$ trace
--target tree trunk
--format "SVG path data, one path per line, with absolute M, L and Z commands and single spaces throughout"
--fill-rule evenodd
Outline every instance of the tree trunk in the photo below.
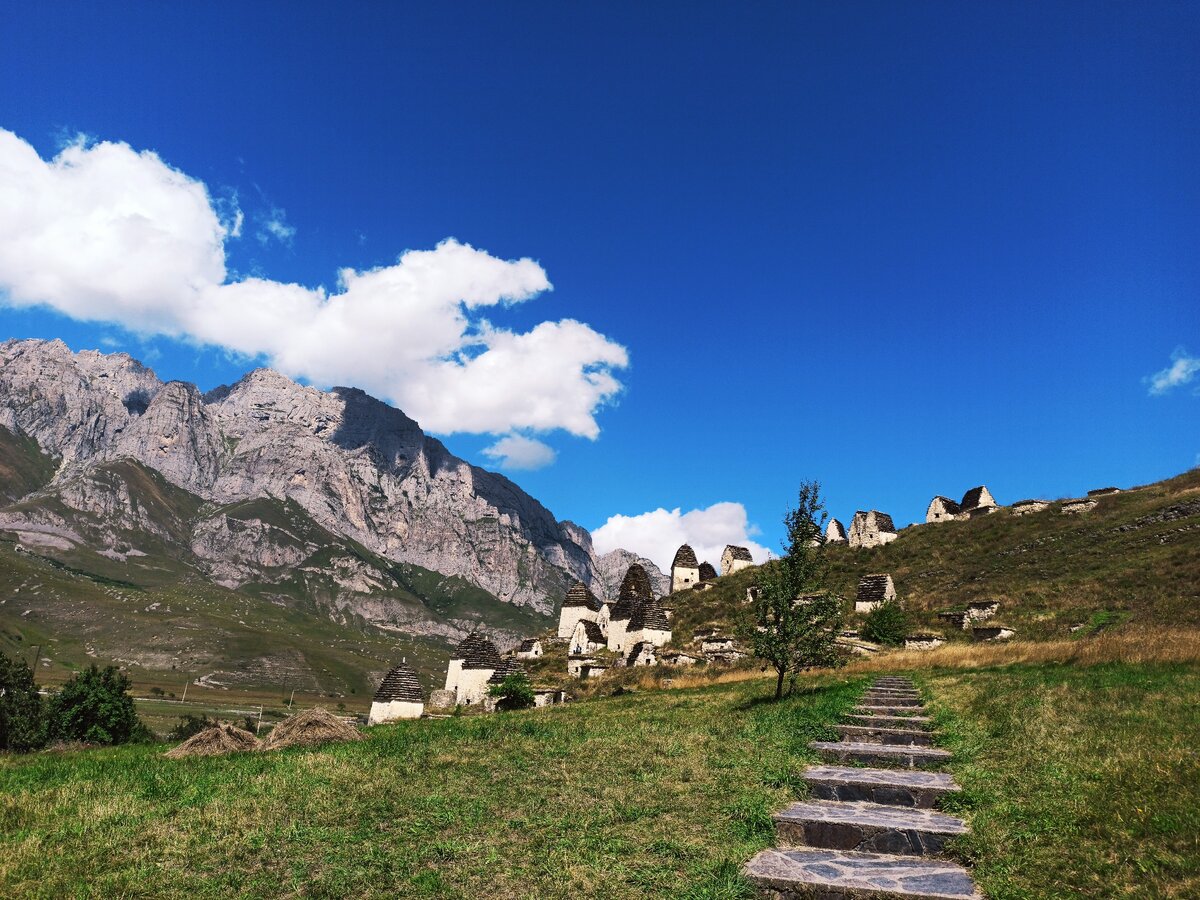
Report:
M 783 691 L 783 687 L 786 670 L 785 668 L 779 668 L 778 670 L 776 690 L 774 699 L 778 701 L 782 699 Z

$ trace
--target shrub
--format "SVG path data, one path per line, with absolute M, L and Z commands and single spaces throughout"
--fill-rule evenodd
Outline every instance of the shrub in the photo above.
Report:
M 50 703 L 49 718 L 51 737 L 58 740 L 75 741 L 96 744 L 120 744 L 149 737 L 149 733 L 138 718 L 132 697 L 128 693 L 130 683 L 127 677 L 114 666 L 108 666 L 101 670 L 94 663 L 89 669 L 79 672 L 68 681 Z
M 909 628 L 908 617 L 901 605 L 895 601 L 886 601 L 867 613 L 862 630 L 862 635 L 867 641 L 890 646 L 899 646 L 903 644 Z
M 506 676 L 500 683 L 489 688 L 489 695 L 497 699 L 497 707 L 504 710 L 529 708 L 535 704 L 535 695 L 529 677 L 522 673 L 515 673 Z
M 44 705 L 33 679 L 32 671 L 26 662 L 11 659 L 0 652 L 0 750 L 27 752 L 45 745 L 47 738 L 47 726 Z
M 201 731 L 219 724 L 217 720 L 211 719 L 204 715 L 185 714 L 180 716 L 177 723 L 167 735 L 168 739 L 173 742 L 186 740 Z

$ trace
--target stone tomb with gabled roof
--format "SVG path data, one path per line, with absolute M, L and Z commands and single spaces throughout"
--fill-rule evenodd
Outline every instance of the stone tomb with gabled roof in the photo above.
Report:
M 962 508 L 959 503 L 949 498 L 940 495 L 934 497 L 927 508 L 926 523 L 935 523 L 955 520 L 961 517 Z
M 891 574 L 870 574 L 862 577 L 859 582 L 855 602 L 855 612 L 864 614 L 870 612 L 884 603 L 896 600 L 897 596 L 893 580 Z
M 740 570 L 754 565 L 752 555 L 747 547 L 735 545 L 727 545 L 722 553 L 721 562 L 721 571 L 723 575 L 729 575 Z
M 404 662 L 389 671 L 384 677 L 374 695 L 368 718 L 368 726 L 404 719 L 413 719 L 420 718 L 424 710 L 424 693 L 415 671 Z
M 481 702 L 487 695 L 487 684 L 492 675 L 501 667 L 502 661 L 498 651 L 490 639 L 479 632 L 472 632 L 461 642 L 452 655 L 448 667 L 445 689 L 454 691 L 458 704 L 467 705 Z
M 582 582 L 576 581 L 568 590 L 561 609 L 557 632 L 558 638 L 569 639 L 574 632 L 577 623 L 584 618 L 596 622 L 603 605 Z
M 626 628 L 625 641 L 626 646 L 631 646 L 635 643 L 642 642 L 658 647 L 670 642 L 672 635 L 671 627 L 665 612 L 657 600 L 652 599 L 641 603 L 633 613 Z
M 848 542 L 851 547 L 866 548 L 881 546 L 895 540 L 898 536 L 892 518 L 889 514 L 875 510 L 865 511 L 860 510 L 855 513 L 850 529 Z
M 606 647 L 607 643 L 606 638 L 602 633 L 598 624 L 589 620 L 583 619 L 578 622 L 574 632 L 570 639 L 568 653 L 572 655 L 589 654 L 599 649 Z
M 535 638 L 528 638 L 523 640 L 513 651 L 513 656 L 520 659 L 536 659 L 541 657 L 544 653 L 544 649 L 540 641 Z
M 998 509 L 998 504 L 986 486 L 981 485 L 968 490 L 963 497 L 960 504 L 962 514 L 967 517 L 994 512 Z
M 700 581 L 699 563 L 692 547 L 687 543 L 678 548 L 671 565 L 671 589 L 672 593 L 690 588 Z
M 825 530 L 825 544 L 839 544 L 848 542 L 847 533 L 843 524 L 837 518 L 831 518 L 828 523 Z

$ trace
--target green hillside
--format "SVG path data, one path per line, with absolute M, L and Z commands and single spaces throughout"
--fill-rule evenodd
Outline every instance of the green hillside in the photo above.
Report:
M 138 690 L 180 694 L 187 680 L 203 677 L 213 703 L 235 704 L 245 697 L 276 703 L 296 689 L 301 697 L 336 699 L 356 711 L 363 710 L 380 676 L 403 657 L 425 675 L 427 685 L 440 685 L 454 635 L 467 622 L 518 634 L 542 631 L 549 618 L 502 602 L 467 581 L 387 559 L 320 526 L 296 503 L 267 497 L 218 507 L 167 482 L 160 474 L 126 458 L 95 467 L 64 486 L 45 488 L 57 464 L 27 440 L 0 428 L 0 490 L 22 499 L 1 509 L 37 521 L 40 531 L 0 531 L 0 651 L 38 662 L 38 679 L 53 685 L 92 661 L 126 666 Z M 252 542 L 239 560 L 230 552 L 221 563 L 249 565 L 258 574 L 235 589 L 224 587 L 192 552 L 191 542 L 198 526 L 213 519 L 265 528 L 270 546 Z M 354 611 L 364 604 L 382 604 L 409 625 L 379 628 Z M 112 500 L 110 514 L 83 512 L 66 501 L 74 493 Z M 267 549 L 301 553 L 300 563 L 272 567 L 264 563 Z M 356 591 L 338 582 L 339 572 L 349 568 L 365 572 L 365 591 Z
M 964 608 L 971 601 L 997 600 L 1001 605 L 995 621 L 1014 626 L 1019 637 L 1034 639 L 1068 636 L 1074 625 L 1129 622 L 1151 625 L 1200 625 L 1200 469 L 1162 482 L 1099 499 L 1096 509 L 1077 515 L 1063 515 L 1060 502 L 1031 515 L 1015 516 L 1007 509 L 965 521 L 916 526 L 903 530 L 896 541 L 880 548 L 856 549 L 834 544 L 826 550 L 830 566 L 829 587 L 847 600 L 848 612 L 861 575 L 889 572 L 917 628 L 939 630 L 952 640 L 969 638 L 937 619 L 938 612 Z M 688 640 L 694 628 L 710 624 L 732 626 L 744 608 L 746 589 L 755 582 L 753 568 L 719 579 L 714 589 L 703 593 L 687 591 L 673 596 L 676 643 Z

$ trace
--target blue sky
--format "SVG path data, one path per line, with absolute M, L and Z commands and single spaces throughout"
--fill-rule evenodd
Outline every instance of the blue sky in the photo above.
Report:
M 1194 4 L 1040 3 L 991 4 L 337 4 L 6 5 L 0 13 L 0 125 L 49 161 L 80 135 L 148 152 L 204 188 L 222 223 L 226 283 L 253 277 L 338 293 L 338 270 L 393 267 L 404 250 L 432 251 L 450 237 L 500 260 L 534 259 L 554 290 L 523 282 L 518 303 L 488 302 L 466 314 L 519 336 L 564 319 L 586 324 L 586 349 L 540 376 L 559 385 L 544 404 L 575 413 L 509 414 L 503 401 L 446 424 L 460 405 L 422 394 L 450 449 L 481 465 L 504 436 L 550 446 L 554 463 L 510 475 L 559 515 L 596 529 L 611 516 L 742 503 L 759 544 L 777 546 L 780 516 L 802 478 L 821 480 L 831 513 L 846 522 L 856 508 L 882 508 L 902 523 L 922 519 L 928 499 L 986 482 L 1001 502 L 1151 481 L 1197 465 L 1200 443 L 1200 161 L 1200 11 Z M 237 321 L 179 340 L 76 319 L 36 305 L 34 272 L 5 273 L 0 259 L 0 337 L 62 337 L 70 346 L 125 349 L 168 377 L 211 387 L 242 375 L 270 338 L 240 341 Z M 330 382 L 398 385 L 392 398 L 413 396 L 413 367 L 377 376 L 332 351 L 293 370 L 328 374 Z M 620 392 L 579 399 L 580 377 L 603 355 Z M 720 523 L 693 516 L 699 543 L 737 537 L 737 513 L 724 506 Z M 129 324 L 131 315 L 105 311 L 123 299 L 100 291 L 79 315 Z M 398 326 L 393 340 L 411 352 L 415 333 Z M 1176 374 L 1153 393 L 1150 378 L 1174 365 Z M 530 393 L 531 369 L 513 382 L 512 394 Z M 79 214 L 71 194 L 61 215 Z

